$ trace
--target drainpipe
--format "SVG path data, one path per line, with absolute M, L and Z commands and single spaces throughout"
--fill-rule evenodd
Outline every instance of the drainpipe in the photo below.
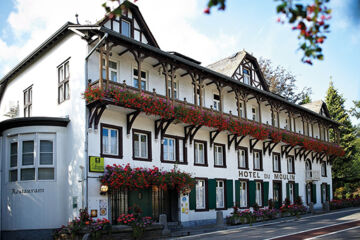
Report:
M 85 106 L 85 153 L 85 179 L 83 179 L 83 181 L 86 180 L 86 197 L 85 206 L 87 209 L 88 205 L 88 178 L 89 164 L 88 157 L 89 159 L 88 152 L 88 113 L 89 115 L 87 107 Z M 88 60 L 89 58 L 92 54 L 98 47 L 100 45 L 101 45 L 108 36 L 108 33 L 105 33 L 105 34 L 94 47 L 94 49 L 93 47 L 85 58 L 85 89 L 87 88 L 88 84 Z

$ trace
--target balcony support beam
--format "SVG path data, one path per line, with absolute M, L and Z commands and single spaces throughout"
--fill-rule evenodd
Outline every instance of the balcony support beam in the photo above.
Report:
M 189 138 L 190 140 L 190 144 L 192 144 L 192 142 L 197 132 L 201 127 L 201 124 L 200 126 L 192 125 L 188 125 L 190 126 L 185 126 L 184 129 L 185 136 L 184 141 L 187 142 Z
M 89 128 L 92 128 L 92 125 L 94 125 L 94 128 L 95 130 L 98 129 L 98 124 L 102 115 L 106 108 L 106 104 L 98 103 L 97 105 L 89 109 L 89 120 L 88 118 L 89 124 Z
M 258 143 L 259 139 L 250 139 L 249 142 L 250 150 L 250 152 L 251 154 L 256 144 Z
M 137 110 L 133 112 L 126 115 L 127 123 L 127 134 L 130 134 L 131 129 L 134 122 L 137 117 L 140 113 L 140 110 Z
M 220 132 L 219 130 L 214 130 L 216 131 L 210 131 L 209 135 L 210 133 L 210 146 L 211 148 L 216 138 Z
M 165 135 L 166 131 L 170 125 L 174 120 L 174 118 L 170 118 L 172 119 L 159 119 L 155 121 L 155 139 L 158 139 L 159 132 L 161 141 Z

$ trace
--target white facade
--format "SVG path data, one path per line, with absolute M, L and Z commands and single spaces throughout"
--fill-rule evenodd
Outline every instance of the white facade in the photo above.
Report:
M 162 140 L 155 138 L 154 121 L 158 118 L 141 113 L 136 119 L 129 134 L 126 133 L 127 126 L 126 115 L 132 110 L 109 104 L 101 117 L 97 129 L 91 128 L 87 129 L 89 113 L 82 95 L 86 88 L 88 78 L 93 83 L 99 79 L 99 52 L 93 52 L 88 59 L 88 68 L 85 69 L 87 56 L 100 40 L 96 40 L 90 45 L 77 34 L 69 30 L 64 30 L 65 35 L 48 49 L 8 80 L 0 102 L 0 124 L 9 118 L 9 106 L 16 106 L 18 111 L 13 118 L 24 118 L 24 90 L 32 86 L 31 117 L 57 117 L 70 119 L 70 123 L 65 127 L 53 126 L 38 126 L 9 127 L 2 130 L 1 145 L 1 231 L 40 229 L 51 229 L 59 227 L 75 217 L 79 209 L 87 206 L 89 210 L 97 210 L 100 214 L 100 208 L 107 208 L 106 213 L 97 217 L 111 218 L 111 200 L 109 195 L 99 195 L 100 183 L 98 179 L 102 174 L 88 171 L 88 156 L 101 156 L 101 124 L 107 124 L 122 128 L 122 138 L 118 144 L 122 145 L 123 153 L 121 158 L 105 157 L 105 165 L 119 164 L 146 167 L 156 166 L 165 170 L 172 170 L 175 164 L 162 162 L 160 158 Z M 198 178 L 234 180 L 232 187 L 233 197 L 232 201 L 236 202 L 235 180 L 241 179 L 269 181 L 268 200 L 273 198 L 273 180 L 282 180 L 282 202 L 287 195 L 286 188 L 287 180 L 276 177 L 279 173 L 273 173 L 273 153 L 281 153 L 281 147 L 284 143 L 278 144 L 269 156 L 268 151 L 262 155 L 262 170 L 254 170 L 253 153 L 250 152 L 249 135 L 242 140 L 240 147 L 246 147 L 248 155 L 248 169 L 239 169 L 237 153 L 233 143 L 228 149 L 228 132 L 222 132 L 217 136 L 215 143 L 225 144 L 226 166 L 222 167 L 214 167 L 214 146 L 210 147 L 209 134 L 212 129 L 203 126 L 196 134 L 194 140 L 206 141 L 207 166 L 194 166 L 194 141 L 185 143 L 187 164 L 177 164 L 177 168 L 189 173 Z M 39 139 L 44 135 L 50 135 L 54 140 L 54 180 L 10 181 L 10 141 L 22 142 L 22 138 L 33 137 Z M 119 44 L 111 49 L 110 62 L 112 60 L 113 78 L 116 82 L 134 86 L 134 69 L 137 69 L 137 64 L 130 52 L 119 55 L 126 48 Z M 204 211 L 196 211 L 189 209 L 189 196 L 178 196 L 178 222 L 188 225 L 214 220 L 216 216 L 215 209 Z M 142 62 L 141 70 L 145 72 L 146 90 L 150 92 L 154 89 L 158 95 L 166 95 L 164 76 L 155 58 L 149 57 Z M 150 132 L 152 161 L 133 160 L 133 132 L 134 128 Z M 306 203 L 305 184 L 305 160 L 296 158 L 294 162 L 295 173 L 288 173 L 287 159 L 285 155 L 281 159 L 281 173 L 299 186 L 298 193 Z M 177 99 L 182 100 L 186 99 L 187 103 L 194 104 L 194 90 L 191 77 L 182 68 L 175 73 Z M 65 61 L 69 61 L 69 99 L 59 103 L 58 98 L 58 67 Z M 218 91 L 214 84 L 206 85 L 212 81 L 205 78 L 201 101 L 204 108 L 214 107 L 214 96 Z M 234 93 L 225 89 L 223 93 L 222 108 L 224 113 L 238 114 Z M 316 185 L 316 208 L 321 208 L 321 191 L 320 184 L 325 183 L 332 187 L 330 164 L 326 164 L 327 175 L 312 183 Z M 166 134 L 184 138 L 184 123 L 173 124 L 167 129 Z M 261 102 L 261 123 L 272 124 L 270 105 Z M 245 109 L 248 119 L 252 119 L 253 109 L 260 110 L 256 99 L 249 99 Z M 288 116 L 282 111 L 279 116 L 281 129 L 288 128 Z M 312 162 L 312 171 L 321 171 L 321 162 L 314 159 L 309 154 L 307 158 Z M 297 133 L 303 134 L 303 124 L 300 118 L 295 120 Z M 259 141 L 253 148 L 263 151 L 263 141 Z M 319 137 L 319 132 L 315 124 L 313 137 Z M 226 217 L 233 210 L 230 208 L 223 210 Z M 23 157 L 19 155 L 17 160 L 20 165 Z M 39 159 L 38 152 L 34 151 L 35 159 Z M 295 155 L 294 149 L 289 152 L 291 156 Z M 19 144 L 18 154 L 23 154 Z M 254 74 L 256 80 L 259 81 L 259 76 Z M 80 31 L 87 31 L 78 26 Z M 147 44 L 148 40 L 141 41 Z M 144 35 L 142 39 L 149 38 Z M 128 16 L 133 16 L 130 11 Z M 109 26 L 108 21 L 104 26 Z M 255 120 L 259 120 L 258 114 Z

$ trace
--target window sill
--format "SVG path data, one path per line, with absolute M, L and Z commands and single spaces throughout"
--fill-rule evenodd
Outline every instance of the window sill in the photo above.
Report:
M 208 164 L 200 164 L 194 163 L 194 166 L 207 167 L 208 167 Z
M 161 160 L 161 163 L 165 163 L 176 164 L 183 165 L 187 165 L 187 162 L 183 162 L 173 161 L 165 160 Z
M 253 171 L 263 171 L 263 169 L 253 169 Z
M 145 161 L 150 162 L 153 160 L 150 158 L 143 158 L 133 157 L 133 160 L 141 161 Z
M 203 209 L 195 209 L 195 212 L 204 212 L 209 211 L 209 209 L 205 209 L 207 208 Z
M 124 157 L 121 155 L 112 155 L 104 154 L 100 154 L 100 157 L 106 158 L 110 158 L 121 159 Z
M 249 168 L 247 166 L 246 168 L 238 167 L 238 169 L 243 170 L 249 170 Z
M 280 169 L 280 171 L 275 171 L 273 170 L 274 173 L 282 173 Z
M 227 210 L 227 208 L 225 207 L 221 208 L 215 208 L 215 210 Z
M 214 168 L 226 168 L 226 165 L 214 165 Z

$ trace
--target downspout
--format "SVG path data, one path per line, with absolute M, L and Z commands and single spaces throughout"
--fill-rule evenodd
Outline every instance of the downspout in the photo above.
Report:
M 87 209 L 88 205 L 88 180 L 89 164 L 88 157 L 89 159 L 88 152 L 88 113 L 88 109 L 85 105 L 85 179 L 83 179 L 83 181 L 86 180 L 86 197 L 85 206 Z M 85 89 L 87 88 L 88 84 L 88 60 L 89 58 L 92 54 L 98 47 L 100 45 L 101 45 L 108 36 L 108 33 L 105 33 L 105 34 L 96 45 L 93 47 L 85 58 Z M 98 63 L 101 64 L 103 63 Z

